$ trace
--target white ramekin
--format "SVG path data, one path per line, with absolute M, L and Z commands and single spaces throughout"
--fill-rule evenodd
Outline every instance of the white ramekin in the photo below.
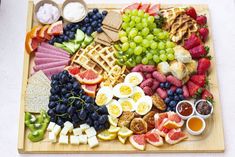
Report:
M 198 116 L 197 117 L 196 115 L 191 117 L 187 120 L 186 125 L 186 129 L 189 134 L 194 135 L 198 135 L 202 134 L 202 133 L 205 129 L 206 125 L 205 121 L 202 117 Z M 194 131 L 189 128 L 188 124 L 190 119 L 192 119 L 193 118 L 197 118 L 201 120 L 202 121 L 202 125 L 203 125 L 201 129 L 198 131 Z
M 176 106 L 176 113 L 184 120 L 186 120 L 194 115 L 194 111 L 195 109 L 193 103 L 187 100 L 185 100 L 178 102 L 178 104 Z M 189 103 L 192 107 L 192 113 L 188 116 L 181 115 L 178 111 L 178 106 L 182 103 Z

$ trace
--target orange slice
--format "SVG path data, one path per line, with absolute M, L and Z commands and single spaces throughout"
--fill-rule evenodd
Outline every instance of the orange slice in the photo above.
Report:
M 47 31 L 48 34 L 51 35 L 58 35 L 63 34 L 63 26 L 62 21 L 58 21 L 54 23 L 50 25 L 50 26 Z
M 47 31 L 50 26 L 51 25 L 46 25 L 42 27 L 39 32 L 39 37 L 43 39 L 50 40 L 51 38 L 51 37 L 47 32 Z
M 36 49 L 37 49 L 37 48 L 39 44 L 39 40 L 38 42 L 37 38 L 32 38 L 31 36 L 31 32 L 28 32 L 26 36 L 25 43 L 25 47 L 26 51 L 30 54 L 32 52 Z

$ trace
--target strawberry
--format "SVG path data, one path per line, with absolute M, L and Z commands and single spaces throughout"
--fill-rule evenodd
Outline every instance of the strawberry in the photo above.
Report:
M 194 74 L 196 75 L 192 75 L 190 79 L 192 82 L 200 86 L 201 87 L 203 87 L 206 83 L 206 75 L 198 75 Z
M 199 45 L 189 50 L 190 53 L 193 59 L 198 59 L 206 55 L 207 53 L 206 49 L 205 49 L 204 45 L 200 44 L 202 45 Z
M 191 17 L 196 20 L 197 16 L 196 10 L 192 7 L 191 7 L 186 10 L 186 14 L 190 16 Z
M 194 33 L 192 34 L 191 35 L 184 43 L 184 46 L 183 47 L 188 50 L 193 48 L 199 45 L 200 45 L 201 41 L 199 37 L 195 34 Z
M 208 100 L 208 101 L 212 102 L 213 100 L 213 95 L 206 89 L 204 89 L 202 93 L 202 99 Z
M 211 66 L 211 62 L 210 59 L 206 58 L 201 58 L 200 60 L 199 58 L 197 69 L 197 74 L 206 74 L 206 73 L 210 67 Z
M 189 93 L 190 96 L 193 97 L 200 95 L 202 91 L 201 87 L 191 81 L 188 81 L 187 84 L 188 89 Z
M 201 26 L 204 26 L 207 22 L 207 17 L 203 15 L 199 16 L 196 18 L 196 20 L 197 24 Z
M 199 32 L 200 38 L 201 38 L 203 42 L 205 42 L 209 34 L 209 32 L 208 28 L 202 27 L 204 28 L 200 28 L 198 32 Z

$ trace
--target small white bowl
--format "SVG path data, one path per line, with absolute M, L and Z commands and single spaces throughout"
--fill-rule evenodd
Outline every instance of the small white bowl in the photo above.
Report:
M 191 102 L 187 100 L 185 100 L 178 102 L 178 104 L 176 106 L 176 113 L 184 120 L 186 120 L 194 115 L 194 111 L 195 109 L 193 103 L 191 103 Z M 191 105 L 192 107 L 192 113 L 188 116 L 181 115 L 178 111 L 178 106 L 182 103 L 187 103 Z
M 197 115 L 203 118 L 204 119 L 208 119 L 206 118 L 210 117 L 213 112 L 213 107 L 212 103 L 204 99 L 202 99 L 198 100 L 195 104 L 195 111 L 196 115 Z M 199 113 L 198 113 L 197 109 L 197 105 L 201 102 L 206 102 L 210 105 L 208 106 L 211 106 L 211 112 L 207 115 L 203 115 Z
M 202 133 L 205 129 L 206 128 L 206 124 L 204 119 L 198 116 L 193 116 L 189 118 L 186 123 L 186 128 L 187 132 L 191 134 L 192 135 L 196 135 L 194 136 L 198 135 L 202 134 Z M 201 129 L 198 131 L 194 131 L 189 128 L 188 124 L 189 122 L 192 118 L 197 118 L 201 120 L 202 121 L 202 125 L 203 125 Z

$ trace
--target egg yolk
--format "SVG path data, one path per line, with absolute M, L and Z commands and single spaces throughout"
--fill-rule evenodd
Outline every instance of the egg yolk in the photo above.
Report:
M 135 76 L 131 76 L 129 80 L 130 82 L 131 83 L 137 85 L 139 83 L 139 79 Z
M 139 104 L 137 108 L 137 111 L 140 112 L 142 112 L 148 110 L 149 106 L 147 103 L 143 102 L 139 103 Z
M 109 107 L 109 109 L 108 109 L 111 115 L 119 115 L 120 111 L 120 110 L 118 106 L 114 104 L 110 104 Z
M 97 95 L 96 100 L 96 104 L 99 105 L 104 105 L 106 102 L 108 98 L 107 97 L 104 93 L 100 93 L 102 94 Z
M 132 104 L 128 101 L 123 101 L 121 104 L 123 111 L 131 111 L 133 107 L 132 108 Z
M 128 86 L 121 86 L 119 90 L 122 96 L 123 95 L 129 95 L 131 92 L 131 88 Z
M 138 93 L 134 93 L 132 97 L 135 102 L 139 100 L 141 97 L 142 96 L 140 92 L 136 92 Z

